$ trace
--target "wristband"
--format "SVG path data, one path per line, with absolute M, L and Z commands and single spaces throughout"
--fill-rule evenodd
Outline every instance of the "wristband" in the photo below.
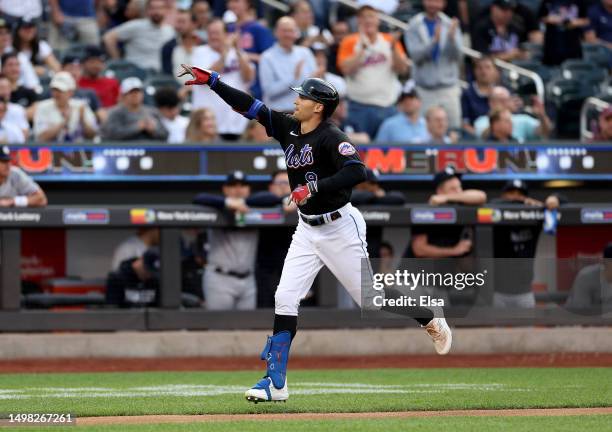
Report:
M 18 196 L 14 197 L 14 203 L 15 207 L 27 207 L 28 205 L 28 200 L 27 196 Z

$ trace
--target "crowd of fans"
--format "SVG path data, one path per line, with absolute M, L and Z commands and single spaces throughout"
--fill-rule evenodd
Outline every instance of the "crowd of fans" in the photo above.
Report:
M 550 109 L 541 100 L 518 97 L 505 87 L 501 75 L 493 60 L 522 61 L 532 56 L 534 46 L 541 48 L 541 64 L 552 67 L 583 56 L 583 42 L 612 47 L 612 0 L 547 0 L 541 1 L 493 0 L 475 8 L 470 2 L 438 0 L 379 2 L 360 0 L 358 10 L 339 10 L 330 15 L 330 1 L 288 0 L 289 12 L 282 17 L 266 9 L 256 0 L 30 0 L 26 1 L 2 0 L 0 4 L 0 96 L 9 104 L 1 124 L 0 141 L 19 144 L 28 140 L 60 143 L 87 140 L 155 140 L 178 144 L 182 142 L 245 139 L 248 122 L 205 87 L 183 87 L 184 79 L 175 78 L 182 62 L 219 71 L 228 84 L 249 92 L 275 110 L 292 112 L 294 95 L 289 88 L 314 75 L 335 84 L 346 104 L 337 123 L 361 143 L 377 140 L 410 143 L 452 143 L 460 139 L 491 139 L 518 142 L 556 136 Z M 394 31 L 382 23 L 379 9 L 394 13 L 409 6 L 405 32 Z M 491 120 L 511 116 L 510 134 L 491 131 Z M 462 49 L 470 45 L 484 56 L 467 62 Z M 440 130 L 431 133 L 434 122 Z

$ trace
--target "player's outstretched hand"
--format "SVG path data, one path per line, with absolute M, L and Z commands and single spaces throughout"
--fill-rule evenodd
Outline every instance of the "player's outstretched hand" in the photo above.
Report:
M 183 69 L 176 77 L 181 77 L 187 75 L 191 75 L 193 79 L 185 83 L 185 85 L 203 85 L 207 84 L 210 86 L 214 85 L 219 78 L 219 74 L 216 72 L 204 69 L 199 68 L 195 66 L 191 66 L 184 64 L 180 64 Z
M 291 194 L 291 200 L 299 206 L 305 204 L 309 198 L 311 198 L 313 194 L 317 190 L 314 190 L 311 181 L 304 186 L 300 185 L 293 190 Z

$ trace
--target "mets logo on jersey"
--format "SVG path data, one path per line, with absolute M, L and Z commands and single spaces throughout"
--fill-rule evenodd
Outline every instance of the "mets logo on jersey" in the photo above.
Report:
M 298 152 L 296 152 L 294 144 L 290 144 L 285 151 L 285 154 L 287 167 L 296 169 L 305 166 L 314 164 L 314 159 L 313 155 L 312 148 L 308 143 Z
M 356 150 L 354 146 L 348 142 L 343 142 L 339 144 L 338 149 L 339 153 L 344 156 L 348 156 L 352 155 L 356 153 Z

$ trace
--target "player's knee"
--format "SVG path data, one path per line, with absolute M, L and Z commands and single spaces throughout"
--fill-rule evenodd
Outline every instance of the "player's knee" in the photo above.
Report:
M 298 311 L 299 304 L 299 300 L 293 292 L 282 291 L 277 289 L 275 296 L 275 313 L 279 314 L 290 315 L 296 315 Z

